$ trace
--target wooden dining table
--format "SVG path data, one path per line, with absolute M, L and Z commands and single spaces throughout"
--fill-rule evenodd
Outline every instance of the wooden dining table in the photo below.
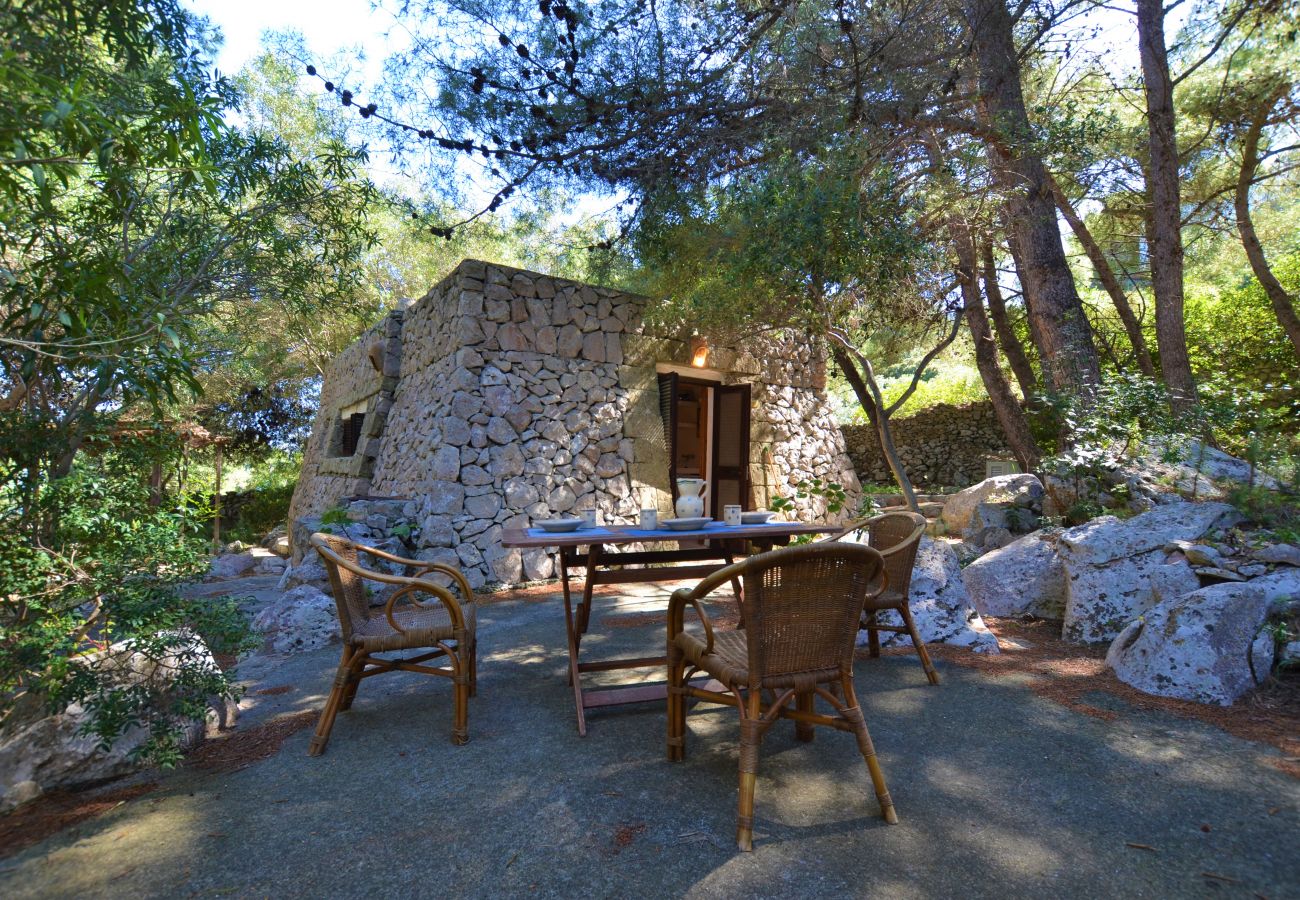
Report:
M 556 548 L 563 594 L 569 659 L 568 680 L 573 689 L 579 735 L 586 736 L 586 711 L 594 708 L 665 699 L 665 682 L 584 689 L 582 678 L 583 673 L 666 667 L 666 656 L 587 660 L 581 657 L 582 640 L 590 628 L 593 591 L 596 585 L 699 580 L 748 554 L 750 546 L 761 552 L 788 543 L 797 536 L 839 532 L 839 525 L 785 522 L 732 526 L 717 521 L 698 530 L 680 531 L 665 529 L 645 530 L 632 526 L 595 526 L 568 532 L 549 532 L 537 527 L 505 529 L 501 546 L 520 549 Z M 574 603 L 570 570 L 584 570 L 581 599 Z M 619 550 L 619 546 L 678 544 L 672 548 Z M 738 601 L 742 600 L 742 585 L 733 584 Z

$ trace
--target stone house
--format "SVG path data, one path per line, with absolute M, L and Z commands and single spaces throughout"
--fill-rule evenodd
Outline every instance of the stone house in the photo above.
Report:
M 633 522 L 644 503 L 670 515 L 675 477 L 696 476 L 709 480 L 713 516 L 728 502 L 760 508 L 811 476 L 841 483 L 855 500 L 859 485 L 825 395 L 825 364 L 818 350 L 798 338 L 762 339 L 742 348 L 711 346 L 700 336 L 653 334 L 642 325 L 646 299 L 614 290 L 467 259 L 422 298 L 387 316 L 335 359 L 324 374 L 319 407 L 290 510 L 291 523 L 367 497 L 402 510 L 410 525 L 404 538 L 424 557 L 460 564 L 476 586 L 550 577 L 554 562 L 544 553 L 501 549 L 501 529 L 594 507 L 605 523 Z

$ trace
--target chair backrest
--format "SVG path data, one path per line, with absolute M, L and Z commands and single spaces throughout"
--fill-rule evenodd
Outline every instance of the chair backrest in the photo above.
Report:
M 913 512 L 892 512 L 876 516 L 864 522 L 869 538 L 869 545 L 883 555 L 891 593 L 907 599 L 920 540 L 927 524 L 925 517 Z
M 370 607 L 363 579 L 359 574 L 340 564 L 341 560 L 359 568 L 357 546 L 348 539 L 334 535 L 319 532 L 312 535 L 311 543 L 320 556 L 329 577 L 336 604 L 344 643 L 348 642 L 351 638 L 354 627 L 366 621 L 370 616 Z
M 879 589 L 884 568 L 880 552 L 862 545 L 843 543 L 816 543 L 772 551 L 750 558 L 744 574 L 744 601 L 751 687 L 810 687 L 815 681 L 850 667 L 859 618 L 868 594 Z

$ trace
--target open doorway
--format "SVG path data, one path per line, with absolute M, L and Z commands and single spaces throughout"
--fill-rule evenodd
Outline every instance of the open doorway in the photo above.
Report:
M 747 508 L 752 504 L 749 480 L 750 418 L 750 385 L 724 385 L 720 382 L 669 372 L 659 375 L 660 403 L 669 458 L 669 479 L 674 501 L 677 497 L 676 478 L 703 478 L 710 486 L 705 508 L 710 516 L 721 519 L 723 506 L 735 503 Z

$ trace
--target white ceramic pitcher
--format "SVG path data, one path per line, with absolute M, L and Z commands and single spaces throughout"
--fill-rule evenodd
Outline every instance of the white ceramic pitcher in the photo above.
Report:
M 704 498 L 708 492 L 708 484 L 705 480 L 698 478 L 677 478 L 678 496 L 675 505 L 675 511 L 678 518 L 689 518 L 702 517 L 704 513 Z

